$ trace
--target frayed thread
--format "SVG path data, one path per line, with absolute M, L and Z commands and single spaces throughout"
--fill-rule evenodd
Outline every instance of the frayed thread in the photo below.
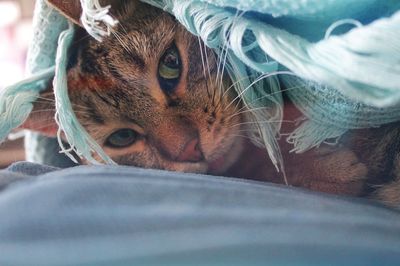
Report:
M 0 91 L 0 142 L 4 141 L 12 130 L 23 124 L 28 117 L 33 108 L 33 104 L 37 99 L 41 90 L 46 89 L 46 81 L 50 80 L 54 73 L 54 66 L 43 71 L 39 72 L 31 77 L 6 88 Z
M 59 127 L 57 134 L 59 144 L 61 148 L 61 152 L 66 154 L 72 161 L 76 162 L 72 152 L 75 152 L 79 157 L 83 157 L 91 163 L 96 164 L 100 163 L 93 157 L 93 153 L 98 154 L 103 162 L 111 164 L 115 164 L 105 153 L 101 147 L 94 141 L 78 121 L 72 109 L 68 94 L 67 79 L 67 70 L 68 56 L 67 51 L 73 39 L 74 33 L 74 26 L 69 22 L 69 28 L 60 34 L 56 57 L 56 63 L 55 74 L 53 84 L 55 99 L 55 104 L 56 108 L 55 119 Z M 69 148 L 65 147 L 62 141 L 62 136 L 63 132 L 70 146 Z
M 111 7 L 110 5 L 103 7 L 100 4 L 98 0 L 80 0 L 82 8 L 82 12 L 81 21 L 83 26 L 90 35 L 98 41 L 102 41 L 103 37 L 110 35 L 112 29 L 119 21 L 115 19 L 110 15 L 109 16 L 109 11 Z
M 336 145 L 338 139 L 348 130 L 344 128 L 331 127 L 327 128 L 327 126 L 319 124 L 313 121 L 308 120 L 305 121 L 298 127 L 287 137 L 286 141 L 291 144 L 293 144 L 293 149 L 289 152 L 302 153 L 313 148 L 318 148 L 322 144 Z M 335 141 L 328 141 L 333 140 Z

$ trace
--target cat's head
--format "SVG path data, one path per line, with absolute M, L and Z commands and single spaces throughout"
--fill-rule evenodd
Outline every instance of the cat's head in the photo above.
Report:
M 137 1 L 124 1 L 117 10 L 111 11 L 119 22 L 111 35 L 98 42 L 80 29 L 76 35 L 74 44 L 70 50 L 70 64 L 68 72 L 68 86 L 71 103 L 79 121 L 89 133 L 104 149 L 107 154 L 117 163 L 142 167 L 191 172 L 223 173 L 240 155 L 242 130 L 240 110 L 232 84 L 215 54 L 198 39 L 186 30 L 170 15 L 158 9 Z M 42 101 L 35 106 L 36 119 L 31 119 L 30 127 L 51 135 L 55 133 L 54 122 L 45 127 L 50 115 L 45 115 L 44 109 L 50 109 L 43 98 L 51 98 L 51 92 L 42 94 Z M 79 1 L 67 4 L 63 1 L 50 1 L 77 23 L 80 12 Z

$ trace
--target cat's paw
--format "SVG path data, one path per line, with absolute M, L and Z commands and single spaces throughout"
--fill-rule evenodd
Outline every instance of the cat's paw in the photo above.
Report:
M 368 173 L 368 169 L 366 165 L 359 160 L 358 156 L 354 152 L 347 148 L 341 147 L 336 148 L 334 147 L 322 147 L 315 150 L 316 155 L 313 167 L 315 168 L 315 172 L 320 174 L 325 180 L 333 182 L 350 182 L 362 180 L 366 179 Z
M 354 152 L 349 149 L 342 147 L 334 147 L 324 147 L 312 150 L 300 155 L 291 162 L 291 174 L 293 176 L 294 183 L 293 185 L 304 187 L 314 190 L 339 194 L 345 194 L 356 195 L 360 194 L 363 190 L 368 173 L 368 169 L 366 165 L 362 163 Z
M 375 200 L 377 200 L 389 206 L 394 207 L 400 209 L 400 180 L 396 180 L 392 182 L 384 185 L 378 188 L 370 197 Z

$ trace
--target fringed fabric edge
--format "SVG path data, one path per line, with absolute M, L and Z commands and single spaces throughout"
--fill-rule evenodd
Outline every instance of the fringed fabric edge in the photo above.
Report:
M 54 66 L 42 71 L 14 85 L 8 87 L 0 91 L 0 142 L 4 141 L 12 130 L 23 124 L 28 117 L 33 108 L 33 104 L 37 99 L 41 90 L 46 89 L 46 82 L 52 78 L 54 74 Z
M 66 154 L 72 161 L 77 162 L 72 153 L 75 152 L 78 156 L 83 157 L 90 162 L 94 164 L 100 164 L 93 156 L 92 152 L 97 153 L 102 161 L 111 164 L 115 164 L 105 153 L 101 147 L 94 141 L 78 121 L 72 109 L 68 95 L 67 78 L 68 48 L 73 40 L 74 32 L 74 26 L 70 22 L 69 28 L 60 34 L 56 57 L 56 63 L 55 74 L 53 82 L 56 109 L 55 120 L 59 127 L 57 134 L 59 144 L 61 148 L 61 152 Z M 68 149 L 62 142 L 62 134 L 63 132 L 70 146 Z
M 83 26 L 90 35 L 97 40 L 101 42 L 103 37 L 111 35 L 111 29 L 119 22 L 108 14 L 111 7 L 110 5 L 103 7 L 100 5 L 99 0 L 80 0 L 82 8 L 81 22 Z

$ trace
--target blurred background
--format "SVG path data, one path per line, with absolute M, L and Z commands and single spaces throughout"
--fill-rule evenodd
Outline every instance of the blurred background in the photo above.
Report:
M 12 84 L 20 80 L 25 77 L 25 63 L 27 51 L 32 34 L 32 19 L 35 2 L 34 0 L 0 0 L 0 86 L 0 90 L 7 86 Z M 24 159 L 23 142 L 22 138 L 12 141 L 7 141 L 0 145 L 0 168 L 4 168 L 12 162 Z

